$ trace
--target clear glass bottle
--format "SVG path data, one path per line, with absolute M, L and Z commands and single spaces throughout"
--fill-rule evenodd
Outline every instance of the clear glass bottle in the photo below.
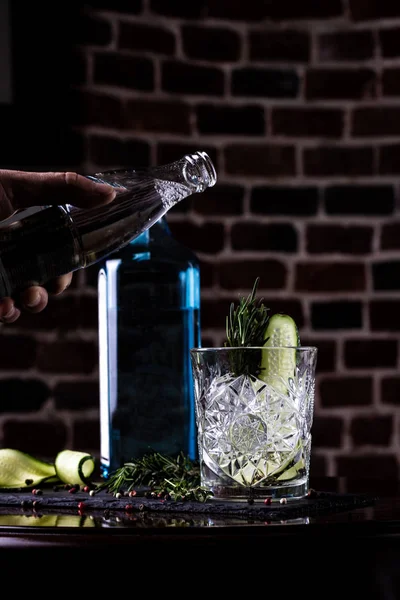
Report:
M 101 451 L 100 465 L 102 478 L 107 479 L 110 473 L 125 463 L 154 451 L 174 457 L 182 451 L 192 459 L 197 458 L 197 440 L 195 420 L 194 395 L 189 349 L 200 345 L 200 270 L 196 255 L 173 238 L 165 218 L 161 218 L 152 227 L 119 251 L 111 255 L 100 268 L 98 278 Z
M 196 152 L 168 165 L 144 169 L 111 171 L 90 176 L 93 180 L 110 184 L 117 189 L 117 195 L 113 202 L 105 206 L 84 210 L 68 205 L 46 207 L 38 211 L 23 211 L 12 219 L 11 223 L 5 221 L 0 228 L 0 298 L 13 295 L 31 284 L 41 285 L 57 276 L 92 265 L 130 242 L 152 226 L 173 206 L 191 194 L 201 192 L 216 183 L 215 168 L 205 152 Z

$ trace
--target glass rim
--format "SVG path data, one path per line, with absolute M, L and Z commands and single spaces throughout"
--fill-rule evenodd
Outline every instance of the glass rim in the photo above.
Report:
M 312 351 L 317 351 L 319 347 L 315 346 L 267 346 L 269 347 L 261 346 L 236 346 L 232 347 L 226 346 L 228 347 L 194 347 L 190 349 L 190 352 L 214 352 L 218 351 L 247 350 L 267 350 L 265 351 L 274 350 L 289 350 Z

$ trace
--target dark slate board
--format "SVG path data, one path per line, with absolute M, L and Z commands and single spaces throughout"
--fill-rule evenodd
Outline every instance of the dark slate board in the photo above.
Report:
M 375 501 L 374 497 L 364 494 L 345 494 L 313 491 L 310 496 L 297 500 L 288 500 L 286 504 L 281 504 L 277 501 L 267 505 L 259 501 L 253 503 L 245 502 L 223 501 L 212 499 L 205 502 L 177 501 L 148 498 L 143 495 L 132 497 L 125 496 L 118 498 L 103 490 L 92 497 L 87 492 L 79 491 L 72 494 L 67 490 L 61 489 L 57 491 L 45 489 L 38 495 L 33 495 L 31 490 L 16 491 L 0 490 L 0 514 L 19 514 L 31 511 L 52 512 L 76 512 L 81 511 L 107 514 L 112 513 L 161 513 L 219 517 L 223 518 L 238 517 L 275 521 L 315 516 L 346 511 L 373 505 Z

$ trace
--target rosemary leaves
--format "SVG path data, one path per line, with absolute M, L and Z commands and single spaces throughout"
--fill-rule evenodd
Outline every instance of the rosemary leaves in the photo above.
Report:
M 246 298 L 241 298 L 237 307 L 232 303 L 230 307 L 230 312 L 226 319 L 226 333 L 227 339 L 224 345 L 231 348 L 244 347 L 262 347 L 267 340 L 265 334 L 269 320 L 269 308 L 266 307 L 260 299 L 257 303 L 256 296 L 256 292 L 260 278 L 256 278 L 251 294 Z M 255 353 L 247 353 L 244 349 L 243 352 L 238 352 L 232 353 L 232 369 L 235 374 L 240 375 L 240 374 L 257 375 L 260 370 L 260 362 L 257 357 L 254 361 Z M 249 359 L 252 355 L 253 360 Z
M 114 494 L 131 491 L 138 487 L 146 487 L 156 496 L 177 501 L 182 500 L 204 502 L 213 494 L 201 487 L 199 464 L 181 453 L 175 458 L 158 453 L 151 453 L 131 462 L 126 463 L 111 474 L 108 480 L 103 482 L 96 487 L 95 492 L 105 490 Z

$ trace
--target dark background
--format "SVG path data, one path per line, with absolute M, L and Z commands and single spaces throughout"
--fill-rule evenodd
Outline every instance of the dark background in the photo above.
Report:
M 0 105 L 0 167 L 33 170 L 76 170 L 87 173 L 106 168 L 168 163 L 189 151 L 207 150 L 216 163 L 219 185 L 169 211 L 169 222 L 175 236 L 197 253 L 202 263 L 202 344 L 222 345 L 229 303 L 250 292 L 256 275 L 261 277 L 259 293 L 273 312 L 287 312 L 297 320 L 302 343 L 319 347 L 318 374 L 311 469 L 317 474 L 328 474 L 397 477 L 400 463 L 399 427 L 400 237 L 399 201 L 400 149 L 400 6 L 388 1 L 338 0 L 271 1 L 211 0 L 192 3 L 174 0 L 91 2 L 61 11 L 57 5 L 12 2 L 13 103 Z M 99 453 L 96 267 L 75 274 L 73 286 L 38 316 L 23 316 L 17 323 L 0 328 L 0 445 L 50 457 L 65 447 Z

